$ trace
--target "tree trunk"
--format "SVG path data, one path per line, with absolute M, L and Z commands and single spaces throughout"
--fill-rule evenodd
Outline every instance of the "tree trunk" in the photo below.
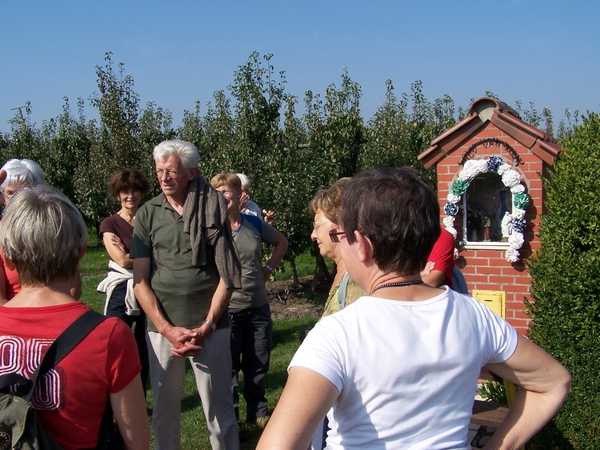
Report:
M 292 271 L 293 284 L 294 286 L 298 286 L 300 285 L 296 266 L 295 261 L 296 260 L 292 257 L 289 261 L 290 265 L 291 273 Z
M 331 280 L 332 278 L 325 263 L 323 256 L 319 253 L 318 248 L 315 242 L 313 240 L 313 248 L 315 252 L 316 258 L 316 262 L 315 269 L 311 286 L 312 291 L 315 291 L 318 283 L 323 279 Z

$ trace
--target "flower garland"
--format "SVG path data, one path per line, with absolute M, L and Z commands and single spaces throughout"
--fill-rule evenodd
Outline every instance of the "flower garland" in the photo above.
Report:
M 473 159 L 466 162 L 458 175 L 458 179 L 451 187 L 444 209 L 446 216 L 443 221 L 446 228 L 456 239 L 457 231 L 454 227 L 455 216 L 459 213 L 459 202 L 468 189 L 469 184 L 477 175 L 489 172 L 497 172 L 502 178 L 503 184 L 511 190 L 513 203 L 513 209 L 508 222 L 509 236 L 508 241 L 509 247 L 505 253 L 506 260 L 511 263 L 517 262 L 520 257 L 519 250 L 524 242 L 524 230 L 527 224 L 525 217 L 525 210 L 530 202 L 530 196 L 525 193 L 525 187 L 521 182 L 521 176 L 509 163 L 504 163 L 502 157 L 494 155 L 486 159 Z

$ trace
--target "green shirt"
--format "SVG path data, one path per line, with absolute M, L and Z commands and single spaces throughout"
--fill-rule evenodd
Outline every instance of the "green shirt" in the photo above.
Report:
M 242 288 L 233 292 L 230 302 L 229 308 L 254 308 L 262 306 L 268 302 L 268 297 L 265 288 L 265 284 L 262 272 L 262 264 L 261 243 L 265 242 L 272 245 L 280 234 L 277 230 L 258 217 L 241 214 L 241 226 L 236 230 L 232 230 L 233 238 L 239 254 L 242 268 Z
M 166 200 L 163 193 L 141 206 L 137 212 L 130 254 L 130 258 L 151 258 L 150 285 L 166 318 L 171 324 L 188 328 L 198 328 L 205 319 L 210 307 L 212 298 L 220 279 L 214 260 L 214 250 L 207 246 L 209 264 L 201 267 L 193 266 L 192 261 L 192 252 L 189 234 L 183 231 L 183 218 Z M 227 314 L 223 314 L 217 325 L 220 328 L 229 326 Z M 157 331 L 153 323 L 148 320 L 148 331 Z
M 327 299 L 322 317 L 334 314 L 340 311 L 340 307 L 338 295 L 340 287 L 341 279 L 336 286 L 332 288 Z M 346 288 L 345 307 L 354 302 L 359 298 L 365 295 L 365 293 L 360 286 L 350 279 Z

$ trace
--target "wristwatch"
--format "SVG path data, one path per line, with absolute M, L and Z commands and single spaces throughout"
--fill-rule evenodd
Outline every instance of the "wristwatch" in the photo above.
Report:
M 214 332 L 217 328 L 216 324 L 211 321 L 207 319 L 202 323 L 209 325 Z

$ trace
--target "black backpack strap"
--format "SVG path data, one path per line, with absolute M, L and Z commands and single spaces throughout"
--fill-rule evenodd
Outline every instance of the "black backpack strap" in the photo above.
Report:
M 14 373 L 11 373 L 0 376 L 0 392 L 8 392 L 7 389 L 14 385 L 25 386 L 28 384 L 29 380 L 21 375 Z
M 55 340 L 48 349 L 41 362 L 38 367 L 29 380 L 29 388 L 25 400 L 30 401 L 33 395 L 33 393 L 38 377 L 50 370 L 57 364 L 78 345 L 81 340 L 86 336 L 107 317 L 92 310 L 89 310 L 77 319 L 60 335 Z

